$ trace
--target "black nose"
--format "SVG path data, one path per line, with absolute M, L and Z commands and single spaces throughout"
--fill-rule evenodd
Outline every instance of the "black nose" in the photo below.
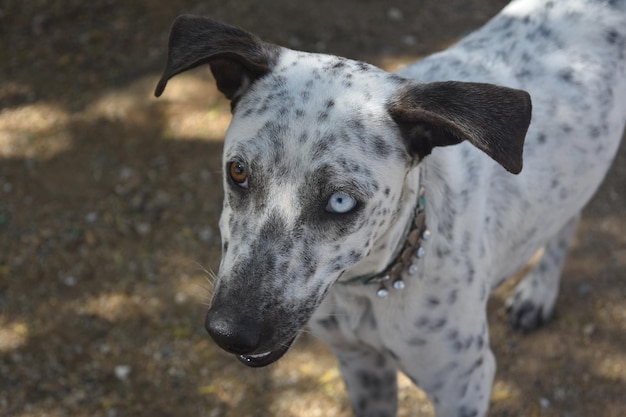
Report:
M 205 322 L 205 328 L 214 341 L 223 349 L 231 353 L 238 354 L 245 354 L 250 353 L 258 348 L 260 341 L 260 325 L 251 320 L 243 319 L 226 311 L 220 310 L 210 309 L 207 314 Z

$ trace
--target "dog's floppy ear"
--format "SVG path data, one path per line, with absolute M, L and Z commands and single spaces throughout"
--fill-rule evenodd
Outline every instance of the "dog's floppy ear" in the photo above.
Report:
M 257 79 L 270 72 L 280 52 L 280 47 L 264 42 L 254 35 L 238 28 L 224 24 L 208 18 L 188 15 L 178 16 L 174 22 L 170 32 L 167 63 L 162 76 L 155 89 L 155 96 L 159 97 L 163 92 L 169 79 L 178 74 L 201 65 L 208 63 L 215 78 L 219 90 L 230 100 L 236 100 Z
M 516 174 L 522 170 L 522 154 L 524 141 L 531 117 L 531 100 L 529 94 L 524 91 L 488 84 L 447 81 L 422 84 L 409 83 L 389 102 L 389 112 L 393 119 L 397 123 L 406 142 L 410 154 L 420 159 L 431 153 L 433 147 L 453 145 L 467 140 L 484 152 L 510 172 Z

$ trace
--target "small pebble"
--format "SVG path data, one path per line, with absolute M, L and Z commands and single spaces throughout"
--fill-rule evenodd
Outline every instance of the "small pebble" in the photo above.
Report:
M 390 20 L 394 21 L 398 21 L 402 20 L 404 16 L 402 11 L 399 9 L 394 7 L 387 10 L 387 16 Z
M 69 287 L 74 287 L 77 283 L 77 279 L 73 276 L 68 276 L 63 279 L 64 284 Z
M 123 180 L 126 180 L 132 177 L 134 173 L 134 172 L 131 168 L 127 167 L 122 167 L 119 172 L 119 178 Z
M 181 292 L 177 292 L 175 296 L 175 303 L 178 304 L 182 304 L 186 302 L 187 300 L 187 296 L 183 293 Z
M 131 371 L 131 367 L 127 365 L 116 365 L 114 369 L 114 373 L 117 378 L 122 381 L 128 380 Z
M 88 223 L 94 223 L 98 220 L 99 216 L 99 213 L 95 211 L 94 211 L 87 213 L 85 216 L 85 221 Z
M 137 223 L 135 226 L 135 230 L 140 236 L 144 236 L 148 235 L 151 231 L 151 225 L 148 223 L 143 222 L 141 223 Z
M 541 407 L 541 408 L 546 409 L 550 407 L 551 405 L 550 401 L 547 398 L 543 397 L 539 399 L 539 403 Z
M 554 399 L 558 401 L 562 401 L 566 399 L 567 395 L 567 393 L 565 389 L 560 387 L 558 387 L 554 389 L 554 394 L 553 392 Z
M 204 227 L 206 228 L 202 228 L 198 233 L 198 236 L 200 240 L 204 243 L 210 243 L 214 237 L 214 233 L 211 228 L 207 227 Z
M 406 35 L 408 36 L 404 36 L 402 40 L 403 43 L 408 46 L 412 46 L 416 44 L 417 40 L 415 36 L 411 35 Z

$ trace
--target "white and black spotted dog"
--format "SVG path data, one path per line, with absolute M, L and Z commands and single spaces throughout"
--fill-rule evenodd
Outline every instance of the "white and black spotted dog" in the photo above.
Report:
M 396 369 L 400 369 L 428 394 L 439 417 L 485 416 L 496 366 L 487 329 L 486 304 L 490 290 L 521 269 L 542 246 L 544 255 L 508 300 L 513 327 L 530 331 L 549 317 L 554 307 L 562 265 L 581 212 L 605 176 L 618 147 L 626 122 L 626 0 L 515 0 L 485 26 L 452 47 L 392 74 L 367 64 L 333 56 L 294 51 L 264 42 L 240 29 L 200 17 L 182 16 L 172 25 L 167 66 L 155 93 L 159 97 L 171 77 L 198 65 L 209 64 L 220 89 L 232 102 L 233 118 L 224 143 L 224 205 L 220 225 L 223 242 L 223 255 L 205 327 L 217 344 L 250 366 L 265 366 L 281 358 L 306 323 L 331 347 L 338 358 L 356 416 L 395 416 L 397 407 Z

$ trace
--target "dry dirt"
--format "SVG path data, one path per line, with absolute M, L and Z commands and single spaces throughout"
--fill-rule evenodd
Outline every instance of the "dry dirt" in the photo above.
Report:
M 250 370 L 216 348 L 203 330 L 203 319 L 210 290 L 207 270 L 216 269 L 220 258 L 217 220 L 221 207 L 220 151 L 229 116 L 228 104 L 216 92 L 207 69 L 200 69 L 172 81 L 164 98 L 157 100 L 150 96 L 164 60 L 167 31 L 174 17 L 183 12 L 209 15 L 252 30 L 268 40 L 295 48 L 339 54 L 367 61 L 391 69 L 442 48 L 484 22 L 507 2 L 503 0 L 389 1 L 321 0 L 314 2 L 240 0 L 236 1 L 4 0 L 0 3 L 0 416 L 88 416 L 92 417 L 161 416 L 255 417 L 272 416 L 351 416 L 335 361 L 324 346 L 305 334 L 281 362 L 266 369 Z M 534 334 L 522 335 L 510 331 L 502 305 L 504 292 L 497 293 L 492 302 L 492 341 L 499 364 L 490 416 L 619 417 L 626 415 L 626 149 L 623 145 L 607 180 L 587 209 L 568 262 L 555 320 Z M 432 409 L 421 392 L 401 378 L 401 416 L 432 416 Z

